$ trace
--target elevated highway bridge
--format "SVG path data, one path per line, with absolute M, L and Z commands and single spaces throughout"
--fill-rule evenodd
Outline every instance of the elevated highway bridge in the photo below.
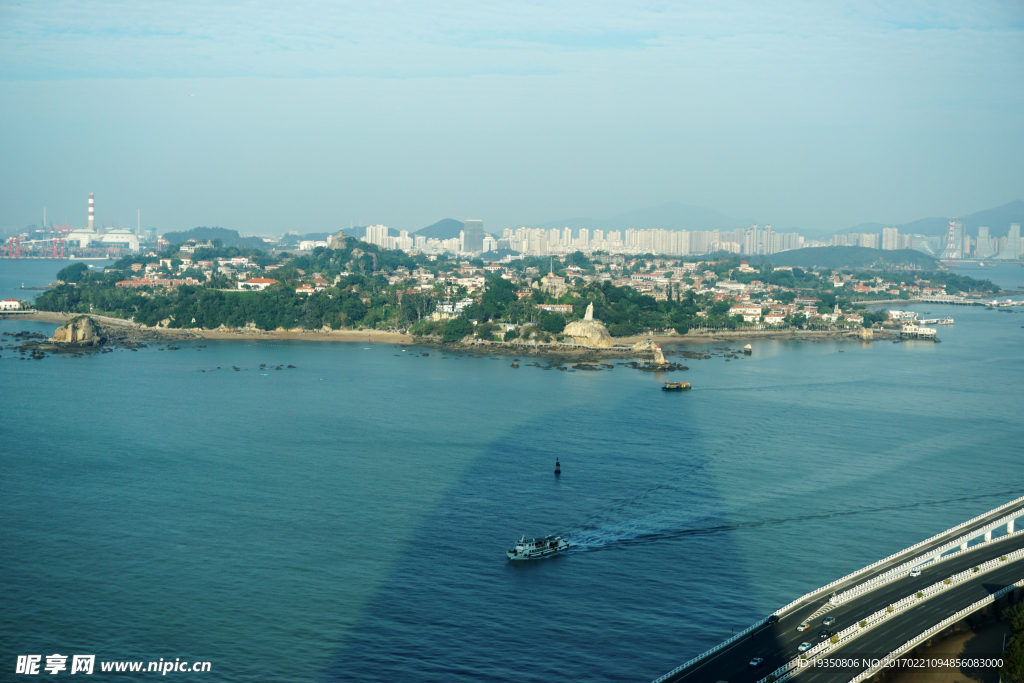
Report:
M 896 657 L 917 644 L 913 642 L 949 620 L 957 621 L 1008 593 L 1020 595 L 1024 580 L 1024 528 L 1024 496 L 839 579 L 796 600 L 719 645 L 656 679 L 654 683 L 764 683 L 798 678 L 799 682 L 860 680 L 872 674 L 865 667 L 823 668 L 812 665 L 819 659 L 879 659 L 889 655 Z M 836 619 L 828 628 L 837 638 L 819 638 L 825 618 Z M 754 657 L 765 660 L 759 667 L 748 666 Z M 805 642 L 814 646 L 802 653 L 797 649 Z M 803 622 L 810 624 L 806 630 L 796 631 Z

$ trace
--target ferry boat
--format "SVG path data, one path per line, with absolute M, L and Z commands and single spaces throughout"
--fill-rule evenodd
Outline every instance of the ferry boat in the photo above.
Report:
M 662 388 L 663 391 L 671 391 L 680 392 L 686 390 L 690 390 L 690 384 L 685 382 L 665 382 Z
M 954 324 L 954 319 L 951 317 L 945 317 L 943 318 L 927 319 L 919 320 L 920 324 L 932 324 L 949 325 Z
M 505 551 L 507 556 L 510 560 L 518 561 L 544 558 L 567 549 L 569 545 L 565 539 L 559 536 L 548 536 L 541 539 L 527 539 L 524 535 L 512 550 Z

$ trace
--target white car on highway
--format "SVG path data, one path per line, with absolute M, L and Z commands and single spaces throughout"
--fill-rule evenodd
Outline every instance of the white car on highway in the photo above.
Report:
M 813 644 L 809 642 L 803 642 L 798 648 L 799 653 L 800 652 L 804 652 L 812 648 Z
M 917 577 L 921 575 L 921 569 L 917 567 L 915 567 L 910 571 L 909 576 L 912 577 Z
M 804 622 L 800 624 L 799 624 L 796 630 L 800 632 L 807 630 L 810 626 L 809 622 Z

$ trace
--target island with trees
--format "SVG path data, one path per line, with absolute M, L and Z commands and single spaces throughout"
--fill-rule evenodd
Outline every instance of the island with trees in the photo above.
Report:
M 945 271 L 812 268 L 773 265 L 767 259 L 753 265 L 737 255 L 721 253 L 700 257 L 628 256 L 577 252 L 561 257 L 508 256 L 497 262 L 454 255 L 433 256 L 383 249 L 340 233 L 325 246 L 304 254 L 276 253 L 249 246 L 225 246 L 221 240 L 189 241 L 122 259 L 99 273 L 78 262 L 60 271 L 57 284 L 34 302 L 37 311 L 110 316 L 153 329 L 282 331 L 381 330 L 413 335 L 423 340 L 553 344 L 564 340 L 565 325 L 582 318 L 589 304 L 612 338 L 728 332 L 733 333 L 793 330 L 853 330 L 886 322 L 887 313 L 873 304 L 940 295 L 990 296 L 1000 290 L 995 284 Z

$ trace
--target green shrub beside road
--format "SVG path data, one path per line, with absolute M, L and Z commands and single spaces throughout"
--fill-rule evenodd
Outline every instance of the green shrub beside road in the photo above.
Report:
M 1013 631 L 1013 635 L 1008 639 L 1006 648 L 1003 653 L 1004 666 L 1000 671 L 1003 681 L 1018 683 L 1024 683 L 1024 603 L 1020 603 L 1007 610 L 1003 614 Z

